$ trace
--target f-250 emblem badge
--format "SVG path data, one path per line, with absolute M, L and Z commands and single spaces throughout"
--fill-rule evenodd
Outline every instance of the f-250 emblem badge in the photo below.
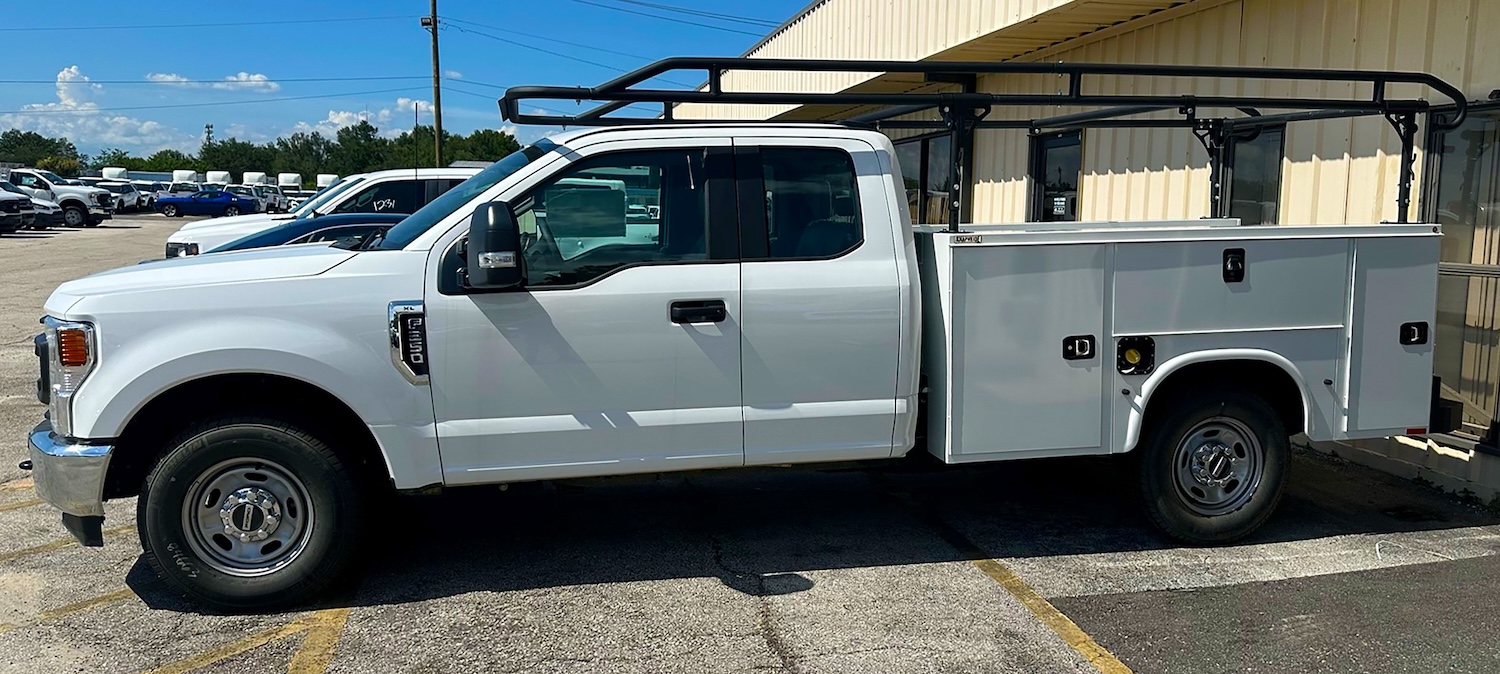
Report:
M 409 381 L 415 384 L 425 384 L 429 371 L 429 352 L 426 345 L 425 316 L 423 305 L 418 300 L 407 302 L 392 302 L 389 307 L 391 356 L 393 363 Z

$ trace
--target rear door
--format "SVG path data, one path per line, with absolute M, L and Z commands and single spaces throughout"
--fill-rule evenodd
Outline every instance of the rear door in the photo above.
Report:
M 862 140 L 736 138 L 736 174 L 741 216 L 741 321 L 746 464 L 767 464 L 886 457 L 892 455 L 894 427 L 898 411 L 897 380 L 901 316 L 895 239 L 891 223 L 888 178 L 874 147 Z

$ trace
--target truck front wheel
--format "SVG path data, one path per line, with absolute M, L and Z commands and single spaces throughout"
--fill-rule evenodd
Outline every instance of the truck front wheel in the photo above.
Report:
M 1201 392 L 1162 403 L 1172 406 L 1161 417 L 1150 422 L 1140 445 L 1140 477 L 1146 516 L 1167 535 L 1190 544 L 1226 543 L 1249 535 L 1268 519 L 1282 496 L 1289 458 L 1289 437 L 1277 413 L 1261 397 L 1233 391 L 1219 393 Z
M 336 579 L 352 560 L 359 523 L 359 492 L 341 458 L 320 438 L 292 425 L 269 419 L 222 419 L 203 424 L 179 436 L 145 480 L 138 507 L 138 530 L 148 563 L 169 584 L 201 602 L 225 610 L 262 609 L 309 601 Z

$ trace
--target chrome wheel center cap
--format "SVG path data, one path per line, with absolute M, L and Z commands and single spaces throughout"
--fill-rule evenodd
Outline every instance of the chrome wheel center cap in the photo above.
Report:
M 256 542 L 266 539 L 277 529 L 282 515 L 280 503 L 272 493 L 263 489 L 248 487 L 231 492 L 220 507 L 220 518 L 224 525 L 224 533 L 243 542 Z
M 1232 468 L 1236 458 L 1232 448 L 1221 443 L 1213 442 L 1199 446 L 1192 454 L 1190 469 L 1194 480 L 1206 486 L 1225 486 L 1233 476 Z

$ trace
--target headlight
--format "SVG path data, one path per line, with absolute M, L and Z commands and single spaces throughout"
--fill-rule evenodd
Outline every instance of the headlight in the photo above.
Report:
M 97 341 L 93 326 L 87 323 L 63 321 L 48 317 L 44 321 L 44 331 L 49 353 L 49 381 L 50 385 L 49 408 L 52 426 L 56 434 L 67 437 L 72 436 L 71 417 L 71 405 L 73 396 L 94 367 L 97 357 Z

